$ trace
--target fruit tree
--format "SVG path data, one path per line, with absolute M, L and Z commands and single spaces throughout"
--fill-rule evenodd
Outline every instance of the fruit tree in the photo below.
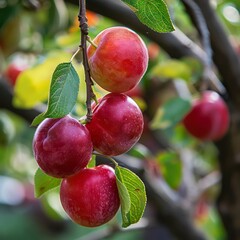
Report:
M 124 0 L 3 0 L 0 4 L 0 215 L 6 216 L 0 226 L 0 239 L 121 239 L 180 239 L 187 240 L 228 239 L 235 240 L 240 239 L 240 171 L 239 167 L 240 145 L 240 51 L 240 4 L 238 0 L 223 0 L 219 1 L 205 0 Z M 11 221 L 9 207 L 14 217 L 25 220 Z

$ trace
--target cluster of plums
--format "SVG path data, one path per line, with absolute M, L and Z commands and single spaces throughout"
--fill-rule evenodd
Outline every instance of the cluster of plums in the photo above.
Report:
M 100 99 L 97 104 L 93 103 L 92 108 L 93 115 L 91 121 L 85 125 L 68 115 L 59 119 L 46 119 L 40 124 L 35 133 L 33 141 L 33 149 L 36 160 L 40 168 L 47 174 L 53 177 L 59 178 L 63 178 L 60 189 L 60 198 L 63 207 L 72 220 L 81 225 L 91 227 L 99 226 L 109 221 L 115 215 L 119 208 L 120 203 L 114 170 L 110 167 L 106 165 L 101 165 L 91 168 L 86 168 L 94 150 L 101 154 L 108 156 L 116 156 L 128 151 L 139 139 L 143 130 L 143 117 L 141 111 L 136 103 L 124 93 L 135 87 L 141 79 L 147 69 L 148 61 L 147 49 L 144 43 L 136 33 L 124 27 L 113 27 L 103 31 L 93 40 L 97 47 L 90 45 L 87 51 L 91 74 L 95 82 L 110 93 Z
M 139 36 L 135 32 L 123 27 L 113 27 L 103 31 L 93 40 L 97 47 L 90 45 L 87 51 L 91 75 L 95 82 L 110 93 L 92 104 L 93 119 L 84 125 L 69 115 L 59 119 L 46 119 L 41 123 L 36 131 L 33 141 L 33 151 L 39 167 L 48 175 L 58 178 L 63 178 L 60 189 L 60 198 L 63 207 L 72 220 L 81 225 L 89 227 L 94 227 L 104 224 L 114 217 L 120 206 L 120 201 L 114 169 L 106 165 L 100 165 L 89 169 L 87 166 L 94 151 L 107 156 L 115 156 L 127 152 L 139 139 L 143 130 L 143 117 L 141 111 L 135 102 L 125 94 L 137 85 L 146 71 L 148 63 L 148 55 L 146 46 Z M 202 140 L 218 140 L 226 133 L 229 123 L 229 115 L 227 106 L 218 94 L 212 91 L 205 91 L 200 98 L 195 101 L 190 112 L 183 119 L 184 127 L 194 136 Z

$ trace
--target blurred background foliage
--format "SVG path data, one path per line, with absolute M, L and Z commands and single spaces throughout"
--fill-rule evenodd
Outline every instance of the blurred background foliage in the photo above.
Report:
M 149 54 L 149 68 L 139 87 L 128 93 L 138 103 L 146 118 L 144 133 L 139 144 L 129 151 L 128 155 L 143 162 L 148 170 L 155 176 L 163 181 L 171 191 L 184 195 L 186 181 L 192 181 L 194 189 L 194 183 L 211 174 L 218 176 L 217 151 L 214 145 L 210 142 L 200 142 L 188 135 L 181 124 L 181 120 L 191 106 L 191 96 L 198 94 L 196 87 L 203 72 L 203 67 L 198 60 L 190 58 L 172 60 L 157 44 L 142 36 L 148 48 Z M 39 108 L 44 109 L 47 101 L 51 76 L 56 66 L 63 61 L 69 61 L 72 55 L 78 48 L 80 41 L 79 23 L 77 19 L 78 8 L 61 0 L 40 1 L 0 0 L 0 72 L 13 92 L 13 105 L 18 108 L 23 109 Z M 39 199 L 35 199 L 34 195 L 33 180 L 37 166 L 33 156 L 31 147 L 34 131 L 24 119 L 6 110 L 0 109 L 0 240 L 57 239 L 94 239 L 94 233 L 102 233 L 116 224 L 111 222 L 105 226 L 94 229 L 88 229 L 77 225 L 71 222 L 64 213 L 59 201 L 58 189 L 50 192 Z M 219 190 L 218 181 L 197 199 L 192 217 L 198 229 L 202 229 L 209 239 L 222 240 L 225 236 L 224 230 L 215 207 L 215 199 Z M 236 0 L 220 0 L 212 2 L 236 50 L 240 55 L 240 2 Z M 153 216 L 150 202 L 142 221 L 126 231 L 120 231 L 108 239 L 160 239 L 155 237 L 161 235 L 161 239 L 174 239 L 171 234 L 164 226 L 160 229 L 148 224 Z M 175 25 L 194 41 L 198 42 L 198 36 L 188 17 L 181 3 L 177 0 L 167 0 L 172 19 Z M 92 39 L 103 29 L 120 24 L 102 16 L 88 11 L 89 34 Z M 75 64 L 79 74 L 81 83 L 78 102 L 71 115 L 78 117 L 85 115 L 85 88 L 83 71 L 79 55 Z M 167 142 L 171 145 L 171 149 L 155 149 L 148 137 L 149 132 L 154 132 L 154 136 Z M 95 90 L 98 97 L 103 96 L 106 92 L 96 85 Z M 160 94 L 151 95 L 151 88 L 158 86 Z M 191 168 L 191 174 L 190 180 L 186 176 L 187 168 Z M 8 69 L 14 65 L 17 69 L 15 74 Z M 0 102 L 3 100 L 0 92 Z M 114 221 L 119 222 L 119 217 Z

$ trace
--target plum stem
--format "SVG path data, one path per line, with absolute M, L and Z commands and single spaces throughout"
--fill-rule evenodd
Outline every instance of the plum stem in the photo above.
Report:
M 86 91 L 87 96 L 86 99 L 86 104 L 87 110 L 86 121 L 89 122 L 91 121 L 92 117 L 91 101 L 92 99 L 96 100 L 96 97 L 92 89 L 93 84 L 94 84 L 91 78 L 90 70 L 87 55 L 87 51 L 88 31 L 88 27 L 86 15 L 86 1 L 84 0 L 79 0 L 79 11 L 78 18 L 80 25 L 79 25 L 81 33 L 81 43 L 79 47 L 82 49 L 82 54 L 84 70 L 85 75 Z
M 96 48 L 98 47 L 97 44 L 94 43 L 92 39 L 91 39 L 88 35 L 87 40 L 90 44 Z
M 79 47 L 78 47 L 77 51 L 74 53 L 70 60 L 71 63 L 75 57 L 79 52 L 79 51 L 83 50 Z

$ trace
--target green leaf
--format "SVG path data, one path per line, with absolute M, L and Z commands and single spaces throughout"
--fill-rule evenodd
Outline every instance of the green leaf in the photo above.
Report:
M 40 114 L 34 118 L 33 123 L 32 121 L 31 126 L 36 126 L 40 124 L 45 118 L 44 115 L 46 113 L 42 113 Z
M 174 189 L 176 189 L 180 186 L 182 178 L 182 162 L 179 155 L 175 152 L 163 152 L 157 156 L 157 162 L 159 163 L 160 167 L 160 171 L 162 174 L 165 180 L 169 185 L 171 187 Z
M 96 166 L 96 155 L 92 155 L 92 157 L 87 166 L 87 168 L 92 168 Z
M 42 196 L 45 193 L 50 190 L 59 186 L 61 182 L 61 179 L 55 178 L 52 177 L 46 174 L 39 168 L 38 168 L 36 172 L 34 177 L 35 195 L 38 198 Z
M 117 184 L 120 196 L 121 206 L 122 219 L 123 223 L 122 222 L 122 227 L 127 227 L 130 225 L 139 221 L 143 215 L 147 200 L 146 195 L 145 187 L 143 183 L 139 177 L 128 169 L 118 166 L 115 168 L 115 172 L 117 179 Z
M 20 9 L 20 6 L 15 4 L 16 5 L 8 5 L 3 8 L 0 9 L 0 31 L 1 29 L 7 22 L 8 21 L 15 16 Z M 3 4 L 4 6 L 4 3 Z
M 193 57 L 183 57 L 185 58 L 181 58 L 182 63 L 186 64 L 191 71 L 191 76 L 189 80 L 190 83 L 195 83 L 199 81 L 202 77 L 204 71 L 204 67 L 202 62 L 200 60 Z
M 135 145 L 135 146 L 128 151 L 128 154 L 131 156 L 141 159 L 147 159 L 150 155 L 151 157 L 151 153 L 147 147 L 142 144 L 138 143 L 136 144 Z
M 12 141 L 15 134 L 15 127 L 13 122 L 10 116 L 6 112 L 2 111 L 0 111 L 0 147 L 5 147 Z
M 18 77 L 16 83 L 14 87 L 13 105 L 18 108 L 25 109 L 31 109 L 39 104 L 48 100 L 50 86 L 52 77 L 56 67 L 58 64 L 69 61 L 72 55 L 68 52 L 57 50 L 59 51 L 53 51 L 49 52 L 46 56 L 39 57 L 34 60 L 35 64 L 28 69 L 22 72 Z M 81 65 L 78 65 L 78 69 L 81 69 Z
M 130 7 L 135 13 L 141 22 L 146 25 L 153 30 L 157 32 L 169 32 L 174 30 L 173 24 L 172 24 L 168 10 L 166 3 L 162 0 L 121 0 Z
M 58 65 L 53 74 L 50 89 L 50 93 L 48 105 L 48 109 L 44 115 L 45 117 L 54 118 L 60 118 L 68 114 L 73 108 L 77 100 L 77 97 L 79 89 L 79 83 L 80 81 L 78 75 L 71 62 L 67 62 L 69 63 L 62 63 Z
M 71 62 L 66 63 L 62 63 L 57 66 L 53 74 L 51 84 L 47 111 L 37 116 L 33 121 L 31 125 L 35 126 L 42 122 L 46 118 L 59 118 L 63 117 L 72 111 L 73 108 L 76 103 L 79 89 L 79 84 L 80 82 L 79 77 Z
M 162 129 L 174 126 L 175 125 L 184 117 L 191 108 L 191 104 L 190 100 L 184 99 L 179 97 L 175 97 L 166 102 L 163 106 L 158 109 L 151 123 L 151 128 L 154 129 Z
M 164 129 L 163 133 L 167 138 L 170 143 L 174 145 L 178 148 L 195 148 L 193 147 L 197 145 L 198 140 L 190 135 L 187 131 L 183 124 L 179 124 L 176 126 L 177 127 Z

